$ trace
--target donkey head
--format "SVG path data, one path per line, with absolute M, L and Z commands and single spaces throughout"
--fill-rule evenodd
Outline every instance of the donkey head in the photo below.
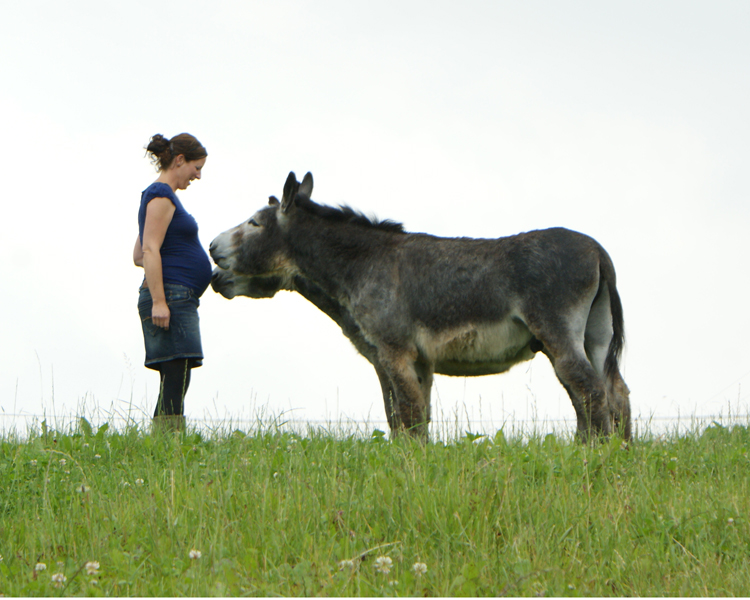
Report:
M 291 210 L 298 195 L 309 199 L 313 185 L 312 175 L 308 173 L 299 184 L 294 173 L 290 172 L 285 184 L 281 202 L 275 197 L 270 197 L 267 206 L 258 211 L 248 220 L 216 237 L 210 244 L 210 255 L 219 268 L 214 274 L 215 284 L 214 288 L 222 294 L 247 295 L 253 297 L 270 297 L 279 289 L 289 289 L 290 282 L 296 271 L 296 267 L 285 251 L 283 235 L 284 222 Z

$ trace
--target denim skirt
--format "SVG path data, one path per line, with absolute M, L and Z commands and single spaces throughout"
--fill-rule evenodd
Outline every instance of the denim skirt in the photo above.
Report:
M 152 299 L 149 289 L 142 287 L 139 293 L 138 309 L 142 326 L 146 355 L 145 366 L 155 370 L 159 370 L 159 363 L 176 359 L 189 359 L 190 368 L 201 366 L 203 361 L 203 354 L 200 335 L 198 309 L 200 302 L 199 298 L 192 289 L 182 285 L 166 283 L 164 285 L 166 299 L 170 312 L 169 329 L 166 330 L 153 324 L 151 316 L 152 308 Z

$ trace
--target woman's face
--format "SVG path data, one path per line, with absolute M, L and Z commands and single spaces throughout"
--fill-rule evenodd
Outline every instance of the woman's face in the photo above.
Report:
M 193 180 L 201 178 L 201 172 L 206 161 L 206 157 L 192 161 L 186 161 L 183 155 L 179 155 L 175 161 L 175 165 L 177 180 L 177 189 L 184 190 L 188 187 Z

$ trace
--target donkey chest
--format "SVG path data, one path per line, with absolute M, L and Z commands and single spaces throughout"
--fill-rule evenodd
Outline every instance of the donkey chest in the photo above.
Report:
M 476 325 L 468 324 L 441 331 L 435 331 L 424 328 L 418 328 L 416 341 L 420 354 L 433 364 L 436 373 L 458 376 L 468 376 L 500 373 L 507 370 L 515 364 L 532 358 L 534 354 L 529 348 L 529 342 L 533 337 L 528 328 L 520 321 L 509 316 L 497 322 Z

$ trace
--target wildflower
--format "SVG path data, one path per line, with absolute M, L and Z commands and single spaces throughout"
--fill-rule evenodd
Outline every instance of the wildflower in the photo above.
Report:
M 83 446 L 83 448 L 89 448 L 89 443 L 84 443 Z
M 97 561 L 90 561 L 85 564 L 85 567 L 88 575 L 97 575 L 100 567 L 100 563 Z
M 67 462 L 65 458 L 61 458 L 60 460 L 59 458 L 59 463 L 61 466 L 65 466 Z
M 380 572 L 387 575 L 390 571 L 392 566 L 392 558 L 385 556 L 379 556 L 375 561 L 375 570 Z
M 398 585 L 398 580 L 390 580 L 388 583 L 389 586 L 393 587 Z
M 139 486 L 144 484 L 144 480 L 141 478 L 139 478 L 135 480 L 136 485 L 138 485 Z
M 76 492 L 81 493 L 87 493 L 91 490 L 90 486 L 83 484 L 79 485 L 81 486 L 76 486 Z
M 3 560 L 3 558 L 1 554 L 0 556 L 0 562 L 4 561 Z
M 130 483 L 126 481 L 122 480 L 120 485 L 123 487 L 130 487 Z
M 196 560 L 200 559 L 202 555 L 201 551 L 200 551 L 196 549 L 191 549 L 189 553 L 189 558 L 192 560 Z
M 94 457 L 94 459 L 100 459 L 101 457 L 101 455 L 97 454 L 95 454 Z
M 38 463 L 36 459 L 32 459 L 30 462 L 31 466 L 36 467 Z
M 47 565 L 44 563 L 40 563 L 42 562 L 35 564 L 35 571 L 39 572 L 43 571 L 47 569 Z
M 66 581 L 67 581 L 67 577 L 62 573 L 56 573 L 51 576 L 51 579 L 54 584 L 56 588 L 61 588 Z
M 727 520 L 727 524 L 731 526 L 734 525 L 734 519 L 732 518 L 728 518 Z
M 673 462 L 677 462 L 678 460 L 678 458 L 676 457 L 672 457 L 669 459 Z
M 339 570 L 343 570 L 347 568 L 349 569 L 353 569 L 354 567 L 354 561 L 350 559 L 345 559 L 347 560 L 343 560 L 338 563 Z
M 416 576 L 420 576 L 425 574 L 427 571 L 427 566 L 425 563 L 419 562 L 415 562 L 412 567 L 412 570 Z

